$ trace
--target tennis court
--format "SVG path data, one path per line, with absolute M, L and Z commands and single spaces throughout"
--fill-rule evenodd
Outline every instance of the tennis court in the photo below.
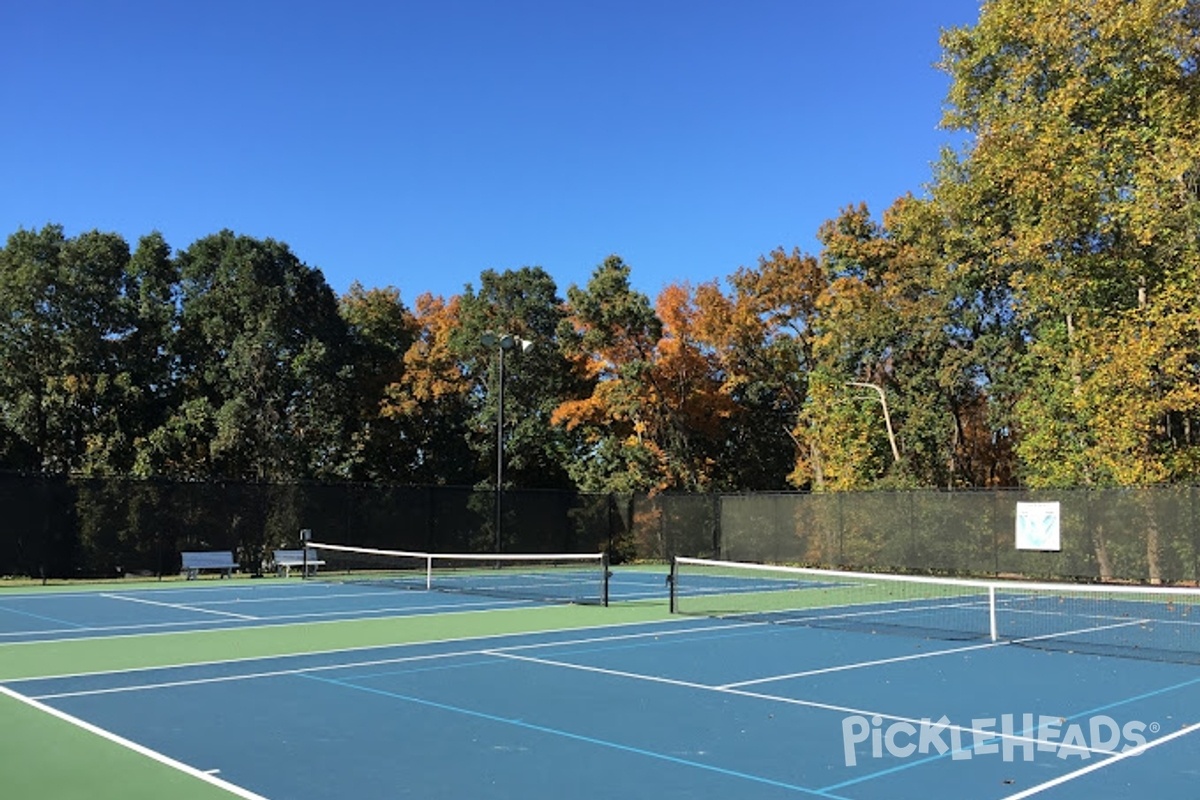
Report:
M 711 574 L 675 586 L 683 613 L 669 613 L 666 568 L 614 569 L 608 585 L 609 605 L 562 605 L 454 591 L 402 591 L 369 581 L 211 579 L 150 586 L 115 585 L 82 591 L 12 590 L 0 591 L 0 764 L 14 797 L 521 798 L 909 798 L 1123 798 L 1152 792 L 1192 796 L 1200 774 L 1200 676 L 1183 640 L 1197 639 L 1187 613 L 1159 622 L 1125 616 L 1120 627 L 1142 631 L 1170 627 L 1172 644 L 1146 649 L 1106 640 L 1103 654 L 1042 646 L 1027 636 L 990 637 L 974 628 L 990 611 L 977 592 L 881 599 L 857 577 L 778 585 L 778 576 Z M 1053 631 L 1064 634 L 1118 623 L 1056 600 L 1012 609 L 1026 617 L 1061 617 Z M 805 598 L 832 591 L 837 601 L 800 601 L 804 615 L 781 621 L 775 599 L 770 608 L 704 608 L 711 598 L 777 597 L 778 591 Z M 1001 622 L 1016 615 L 1000 600 Z M 919 631 L 945 617 L 953 625 Z

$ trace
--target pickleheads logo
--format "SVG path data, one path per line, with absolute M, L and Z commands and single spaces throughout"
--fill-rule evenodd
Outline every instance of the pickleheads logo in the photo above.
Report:
M 952 760 L 969 760 L 976 757 L 999 756 L 1005 761 L 1033 761 L 1039 753 L 1063 759 L 1075 757 L 1083 760 L 1102 755 L 1111 755 L 1144 746 L 1147 742 L 1146 733 L 1156 734 L 1160 725 L 1133 720 L 1121 724 L 1108 715 L 1096 715 L 1082 721 L 1070 722 L 1061 717 L 1026 713 L 1021 715 L 1005 714 L 999 717 L 973 719 L 969 726 L 955 725 L 944 715 L 938 719 L 885 721 L 882 716 L 851 715 L 842 720 L 842 735 L 846 767 L 857 766 L 860 750 L 869 752 L 871 758 L 951 755 Z

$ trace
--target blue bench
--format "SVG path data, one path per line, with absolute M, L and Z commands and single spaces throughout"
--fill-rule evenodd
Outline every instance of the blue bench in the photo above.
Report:
M 182 570 L 188 580 L 196 579 L 201 571 L 219 571 L 222 578 L 231 576 L 233 571 L 239 567 L 231 552 L 223 551 L 200 551 L 198 552 L 182 552 Z
M 323 566 L 325 562 L 319 558 L 314 550 L 308 549 L 306 558 L 305 550 L 274 550 L 273 559 L 277 573 L 283 577 L 289 577 L 291 568 L 307 569 L 309 573 L 315 572 L 319 566 Z

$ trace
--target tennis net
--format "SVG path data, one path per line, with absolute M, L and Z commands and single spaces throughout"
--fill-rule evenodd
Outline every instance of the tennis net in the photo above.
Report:
M 609 570 L 606 554 L 444 554 L 371 548 L 323 543 L 309 543 L 308 548 L 321 564 L 318 578 L 322 580 L 410 589 L 464 593 L 556 603 L 608 605 Z
M 763 621 L 950 640 L 1003 642 L 1045 649 L 1200 664 L 1200 590 L 1189 588 L 1126 586 L 961 579 L 788 567 L 679 557 L 673 560 L 670 584 L 672 613 L 741 618 Z

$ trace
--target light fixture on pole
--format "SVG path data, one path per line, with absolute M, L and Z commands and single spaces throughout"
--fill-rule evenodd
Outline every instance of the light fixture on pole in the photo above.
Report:
M 504 367 L 506 351 L 520 347 L 521 352 L 526 352 L 533 346 L 533 342 L 510 334 L 498 334 L 489 330 L 484 332 L 481 343 L 489 349 L 496 348 L 498 353 L 497 410 L 497 454 L 495 488 L 495 550 L 498 554 L 502 548 L 502 502 L 504 459 L 504 430 L 503 426 L 504 400 Z

